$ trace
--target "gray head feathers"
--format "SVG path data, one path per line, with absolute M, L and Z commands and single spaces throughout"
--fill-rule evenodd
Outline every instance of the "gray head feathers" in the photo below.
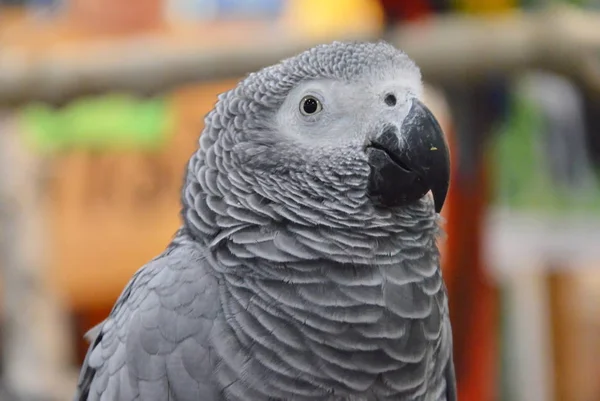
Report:
M 402 102 L 410 96 L 420 96 L 422 90 L 419 69 L 405 54 L 386 43 L 336 43 L 321 45 L 250 75 L 232 90 L 221 95 L 214 109 L 206 117 L 199 150 L 190 160 L 187 180 L 183 190 L 184 218 L 191 227 L 210 238 L 221 237 L 243 225 L 263 226 L 287 222 L 303 226 L 319 226 L 347 230 L 360 229 L 374 238 L 397 231 L 414 231 L 429 236 L 437 231 L 437 218 L 428 197 L 410 207 L 393 210 L 376 207 L 367 196 L 366 189 L 369 168 L 364 152 L 365 137 L 378 129 L 389 112 L 381 108 L 379 100 L 393 88 L 400 104 L 398 113 L 403 113 Z M 318 98 L 324 106 L 318 117 L 307 118 L 298 111 L 299 103 L 307 94 Z

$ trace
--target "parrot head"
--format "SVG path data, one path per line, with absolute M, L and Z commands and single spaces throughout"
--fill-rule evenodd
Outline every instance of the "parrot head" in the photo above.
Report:
M 421 75 L 417 66 L 406 54 L 387 43 L 336 42 L 317 46 L 275 65 L 251 74 L 232 90 L 220 96 L 215 108 L 206 118 L 206 127 L 200 141 L 206 163 L 226 173 L 233 192 L 238 191 L 241 199 L 248 183 L 265 198 L 280 204 L 309 204 L 313 209 L 352 213 L 357 210 L 399 210 L 414 203 L 427 202 L 431 206 L 431 198 L 426 196 L 431 190 L 435 212 L 440 213 L 449 187 L 449 151 L 441 128 L 432 113 L 421 101 L 422 91 Z

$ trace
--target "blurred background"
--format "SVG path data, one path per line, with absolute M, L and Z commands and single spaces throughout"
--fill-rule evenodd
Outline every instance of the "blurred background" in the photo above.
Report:
M 455 341 L 455 357 L 460 401 L 600 401 L 600 0 L 556 1 L 526 0 L 0 0 L 0 400 L 63 400 L 72 398 L 77 372 L 88 345 L 82 335 L 106 316 L 132 273 L 164 248 L 179 225 L 179 191 L 187 159 L 196 147 L 204 116 L 212 107 L 218 94 L 232 87 L 243 75 L 319 43 L 338 39 L 387 40 L 402 48 L 421 66 L 426 86 L 426 101 L 441 121 L 452 148 L 453 178 L 445 213 L 447 238 L 443 243 L 444 272 L 449 290 Z

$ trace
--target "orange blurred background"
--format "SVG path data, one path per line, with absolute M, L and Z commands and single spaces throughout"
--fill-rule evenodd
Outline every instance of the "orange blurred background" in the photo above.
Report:
M 212 108 L 218 94 L 232 87 L 244 74 L 315 44 L 336 39 L 388 39 L 402 48 L 421 65 L 426 86 L 425 100 L 440 120 L 452 148 L 452 185 L 444 214 L 447 238 L 441 243 L 444 273 L 450 294 L 460 401 L 600 400 L 600 392 L 594 372 L 600 371 L 600 321 L 597 307 L 600 284 L 595 240 L 600 241 L 600 188 L 597 181 L 598 137 L 600 18 L 590 1 L 547 8 L 541 1 L 465 1 L 289 0 L 253 2 L 184 0 L 41 0 L 0 5 L 0 137 L 4 141 L 0 148 L 0 202 L 9 211 L 0 215 L 0 231 L 4 240 L 0 253 L 4 299 L 3 380 L 10 393 L 61 399 L 72 394 L 75 374 L 88 346 L 82 335 L 106 316 L 132 273 L 163 249 L 179 225 L 179 191 L 187 158 L 195 149 L 205 114 Z M 31 385 L 32 367 L 43 380 Z M 560 30 L 561 43 L 548 33 Z

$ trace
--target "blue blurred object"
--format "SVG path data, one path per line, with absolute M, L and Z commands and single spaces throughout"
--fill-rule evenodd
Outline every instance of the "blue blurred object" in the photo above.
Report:
M 281 15 L 288 0 L 166 0 L 167 18 L 175 21 L 180 20 L 204 21 L 218 19 L 265 19 L 269 20 L 276 19 Z
M 213 20 L 216 16 L 218 0 L 166 0 L 166 9 L 167 19 L 177 21 L 191 20 L 194 21 L 202 21 Z
M 279 17 L 283 11 L 287 2 L 286 0 L 217 0 L 218 6 L 218 14 L 219 18 L 239 18 L 243 19 L 250 18 L 262 18 L 273 19 Z
M 28 15 L 34 18 L 43 19 L 51 19 L 57 15 L 62 11 L 63 5 L 63 0 L 27 0 L 24 2 Z

